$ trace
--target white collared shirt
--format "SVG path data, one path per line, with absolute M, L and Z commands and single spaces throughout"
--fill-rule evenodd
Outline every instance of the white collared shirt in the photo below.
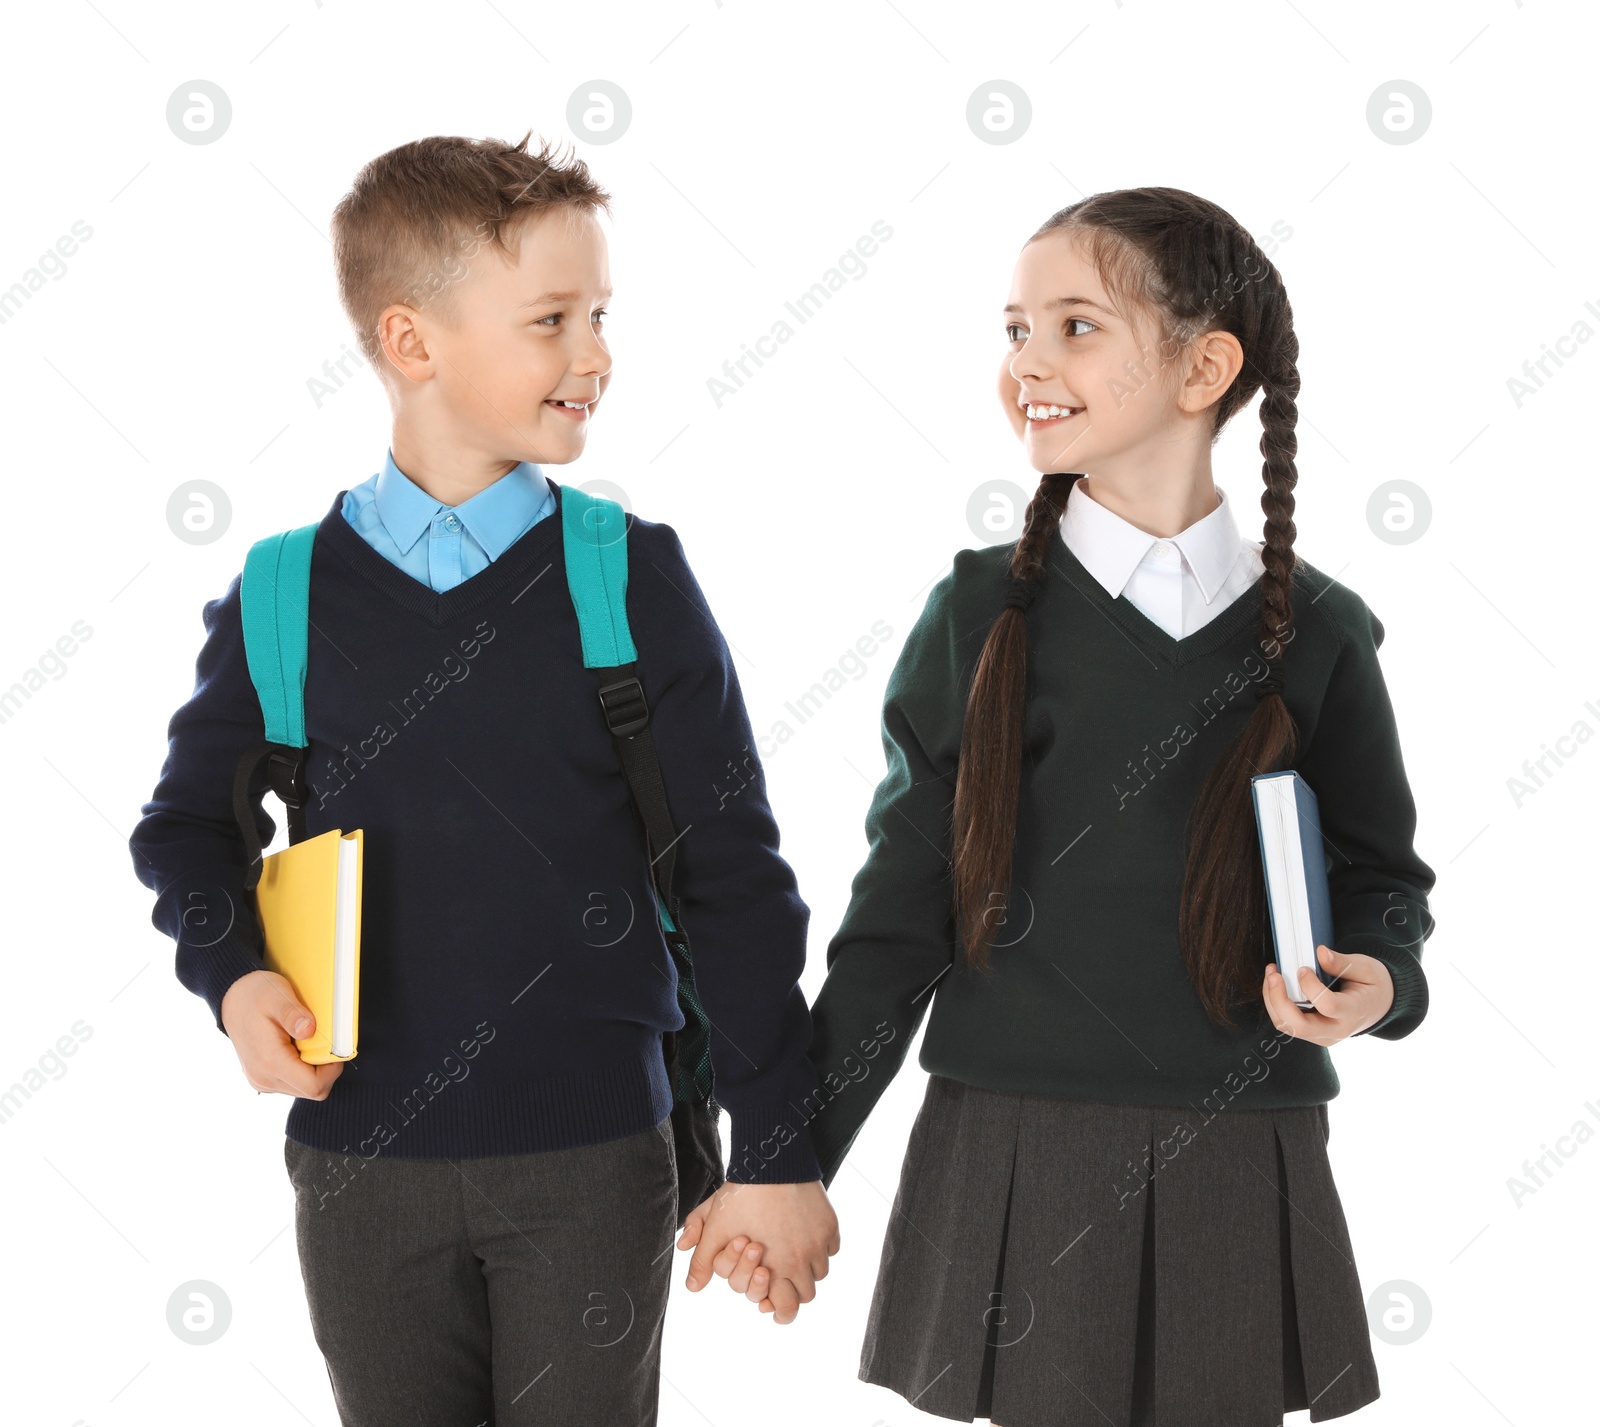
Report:
M 1260 541 L 1246 541 L 1240 535 L 1224 492 L 1218 487 L 1218 503 L 1214 510 L 1172 538 L 1155 537 L 1090 498 L 1080 478 L 1071 488 L 1060 526 L 1065 545 L 1113 598 L 1124 595 L 1140 612 L 1177 640 L 1192 634 L 1234 603 L 1263 573 Z

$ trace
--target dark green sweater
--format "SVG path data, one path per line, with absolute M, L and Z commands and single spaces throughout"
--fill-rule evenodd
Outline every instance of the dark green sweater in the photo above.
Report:
M 811 1054 L 822 1088 L 805 1110 L 825 1183 L 830 1183 L 866 1117 L 900 1067 L 923 1016 L 932 1009 L 919 1060 L 925 1070 L 988 1089 L 1141 1105 L 1190 1106 L 1209 1115 L 1232 1102 L 1247 1109 L 1323 1104 L 1340 1090 L 1328 1049 L 1276 1031 L 1263 1003 L 1230 1034 L 1208 1020 L 1182 960 L 1177 933 L 1185 821 L 1210 766 L 1255 710 L 1255 683 L 1268 672 L 1260 648 L 1259 583 L 1196 633 L 1176 641 L 1123 597 L 1112 599 L 1055 533 L 1046 578 L 1028 615 L 1028 702 L 1012 891 L 987 974 L 969 972 L 956 944 L 950 878 L 951 816 L 964 707 L 979 652 L 1006 595 L 1011 545 L 962 551 L 930 595 L 889 679 L 881 723 L 888 770 L 866 815 L 869 854 L 827 955 L 828 974 L 814 1007 Z M 1337 950 L 1381 959 L 1395 980 L 1395 1003 L 1366 1033 L 1397 1040 L 1417 1027 L 1427 1008 L 1421 949 L 1434 924 L 1425 901 L 1436 877 L 1412 847 L 1417 817 L 1377 651 L 1384 628 L 1357 594 L 1303 561 L 1295 575 L 1295 632 L 1285 651 L 1284 696 L 1302 737 L 1296 767 L 1316 793 L 1327 850 Z

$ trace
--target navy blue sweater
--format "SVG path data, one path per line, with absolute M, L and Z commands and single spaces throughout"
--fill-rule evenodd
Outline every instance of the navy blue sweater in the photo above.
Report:
M 563 563 L 560 515 L 536 523 L 487 568 L 441 595 L 395 568 L 344 521 L 341 492 L 319 524 L 312 565 L 306 694 L 308 834 L 363 828 L 365 841 L 359 1046 L 323 1101 L 296 1098 L 285 1129 L 291 1138 L 331 1152 L 412 1158 L 477 1157 L 574 1146 L 630 1135 L 660 1122 L 672 1109 L 660 1033 L 683 1026 L 673 962 L 659 930 L 640 831 L 582 648 Z M 731 656 L 670 525 L 632 518 L 627 608 L 670 806 L 679 834 L 674 882 L 709 1022 L 716 1097 L 731 1116 L 729 1179 L 751 1183 L 815 1180 L 819 1169 L 798 1108 L 815 1090 L 808 1009 L 799 986 L 809 913 L 783 857 Z M 243 889 L 244 852 L 230 806 L 239 755 L 264 738 L 263 720 L 246 665 L 237 576 L 206 608 L 193 696 L 171 718 L 166 766 L 130 842 L 138 878 L 158 894 L 152 921 L 175 939 L 178 980 L 206 1000 L 217 1023 L 228 986 L 261 965 L 261 931 Z M 264 769 L 251 792 L 265 846 L 276 826 L 263 805 Z

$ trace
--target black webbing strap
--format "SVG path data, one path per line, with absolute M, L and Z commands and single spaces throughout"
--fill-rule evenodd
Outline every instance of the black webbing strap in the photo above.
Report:
M 710 1096 L 710 1069 L 704 1055 L 708 1031 L 694 985 L 689 940 L 683 928 L 673 882 L 678 834 L 672 820 L 649 721 L 649 708 L 638 676 L 636 660 L 624 664 L 597 668 L 600 701 L 626 778 L 632 802 L 642 824 L 650 873 L 661 905 L 665 907 L 675 929 L 661 928 L 678 971 L 681 1003 L 687 990 L 686 1026 L 680 1031 L 663 1033 L 666 1060 L 675 1095 L 680 1091 L 679 1036 L 686 1037 L 695 1052 L 687 1077 L 697 1096 Z
M 657 754 L 649 724 L 649 708 L 636 672 L 637 662 L 597 669 L 600 680 L 599 696 L 636 808 L 644 825 L 654 885 L 675 926 L 680 922 L 672 888 L 678 835 L 671 818 Z M 687 940 L 680 928 L 677 933 L 687 953 Z
M 309 797 L 304 778 L 304 749 L 284 744 L 264 742 L 246 751 L 237 766 L 233 789 L 233 811 L 247 855 L 244 884 L 246 890 L 255 889 L 260 879 L 263 850 L 251 803 L 251 785 L 262 759 L 267 759 L 269 784 L 286 808 L 289 843 L 293 845 L 306 837 L 305 807 Z

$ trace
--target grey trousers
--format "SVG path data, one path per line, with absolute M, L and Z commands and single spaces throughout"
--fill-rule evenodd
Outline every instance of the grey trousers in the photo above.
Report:
M 284 1159 L 295 1191 L 297 1245 L 315 1339 L 325 1358 L 342 1427 L 501 1427 L 539 1423 L 648 1427 L 657 1420 L 660 1353 L 676 1231 L 677 1176 L 670 1121 L 637 1134 L 575 1149 L 457 1161 L 333 1155 L 286 1138 Z

